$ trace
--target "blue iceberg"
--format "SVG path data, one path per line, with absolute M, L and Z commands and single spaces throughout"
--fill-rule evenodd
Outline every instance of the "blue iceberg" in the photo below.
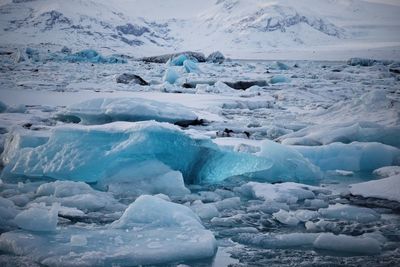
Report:
M 101 182 L 109 179 L 124 180 L 135 177 L 135 173 L 143 169 L 144 163 L 151 161 L 161 163 L 166 166 L 172 171 L 180 171 L 186 183 L 201 182 L 217 182 L 236 175 L 249 175 L 253 174 L 262 179 L 262 172 L 258 176 L 256 172 L 271 169 L 272 163 L 270 159 L 249 154 L 227 151 L 222 150 L 208 139 L 200 139 L 189 136 L 177 127 L 167 123 L 159 123 L 151 121 L 133 123 L 123 122 L 116 122 L 104 125 L 94 126 L 73 125 L 56 127 L 51 133 L 47 142 L 36 147 L 28 147 L 20 148 L 16 146 L 8 151 L 8 161 L 2 172 L 2 177 L 11 179 L 16 177 L 45 178 L 90 182 Z

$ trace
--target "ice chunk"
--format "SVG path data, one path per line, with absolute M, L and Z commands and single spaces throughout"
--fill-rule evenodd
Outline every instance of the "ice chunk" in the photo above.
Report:
M 356 221 L 362 223 L 366 223 L 378 220 L 380 217 L 380 215 L 372 209 L 352 206 L 348 205 L 339 204 L 335 204 L 327 208 L 319 209 L 318 212 L 326 218 L 330 219 L 345 220 Z
M 19 212 L 17 208 L 11 200 L 1 197 L 0 198 L 0 230 L 8 230 L 14 226 L 15 226 L 15 224 L 13 220 L 18 213 Z
M 219 214 L 218 210 L 214 204 L 212 203 L 203 204 L 199 199 L 198 201 L 194 201 L 190 208 L 202 219 L 211 219 L 219 216 Z
M 57 202 L 66 207 L 75 208 L 85 212 L 97 211 L 102 209 L 116 211 L 123 209 L 125 206 L 117 202 L 111 194 L 92 189 L 88 184 L 82 182 L 64 181 L 54 181 L 56 182 L 45 183 L 39 186 L 36 191 L 36 196 L 38 197 L 34 202 L 44 202 L 48 204 L 55 202 Z
M 358 195 L 366 198 L 370 197 L 389 200 L 400 202 L 400 174 L 390 177 L 361 183 L 355 184 L 350 185 L 350 193 L 354 195 Z
M 69 106 L 64 112 L 58 114 L 58 118 L 62 120 L 71 121 L 71 120 L 80 121 L 84 124 L 101 124 L 116 121 L 137 121 L 154 120 L 162 122 L 167 122 L 185 125 L 189 124 L 196 120 L 197 120 L 197 115 L 187 108 L 178 104 L 172 104 L 150 100 L 137 98 L 96 98 Z
M 295 146 L 291 147 L 294 148 L 313 163 L 321 168 L 321 170 L 335 170 L 337 169 L 349 171 L 370 171 L 385 166 L 395 165 L 400 162 L 400 150 L 397 148 L 379 143 L 368 143 L 354 142 L 350 144 L 334 143 L 327 145 L 314 147 L 302 146 Z
M 391 127 L 369 122 L 358 122 L 356 123 L 350 122 L 345 123 L 325 124 L 321 125 L 311 126 L 283 136 L 278 139 L 282 141 L 282 144 L 289 145 L 317 145 L 334 143 L 335 142 L 350 143 L 354 141 L 367 142 L 378 142 L 393 146 L 400 147 L 400 127 L 396 126 Z
M 98 183 L 99 187 L 107 188 L 107 190 L 115 195 L 122 196 L 138 196 L 142 194 L 164 194 L 168 196 L 183 196 L 191 192 L 184 186 L 184 180 L 181 172 L 173 170 L 161 162 L 156 160 L 149 160 L 132 166 L 132 168 L 127 167 L 103 180 Z
M 245 233 L 233 238 L 233 240 L 241 243 L 255 246 L 268 249 L 275 248 L 283 249 L 288 248 L 312 247 L 314 242 L 319 235 L 314 233 L 300 233 L 278 234 L 277 235 L 271 234 L 261 234 L 263 235 L 255 234 L 251 234 Z
M 133 74 L 129 73 L 124 73 L 116 77 L 116 81 L 117 83 L 130 84 L 138 84 L 144 86 L 146 86 L 150 84 L 147 82 L 142 78 L 138 75 Z
M 299 220 L 303 222 L 306 222 L 315 219 L 319 216 L 319 213 L 315 211 L 305 210 L 296 210 L 295 213 L 295 217 Z
M 247 175 L 262 178 L 264 176 L 258 176 L 258 171 L 266 170 L 272 166 L 270 159 L 243 153 L 224 151 L 207 139 L 196 139 L 187 135 L 177 127 L 166 123 L 146 122 L 129 123 L 125 122 L 115 122 L 110 124 L 93 126 L 73 125 L 67 125 L 54 128 L 48 141 L 39 147 L 20 149 L 5 167 L 1 176 L 10 178 L 22 175 L 30 177 L 48 177 L 56 179 L 91 182 L 98 182 L 113 177 L 113 179 L 126 179 L 130 171 L 148 161 L 158 160 L 173 170 L 180 171 L 187 182 L 202 181 L 216 182 L 235 175 Z M 134 173 L 130 177 L 135 177 Z
M 281 70 L 289 70 L 290 68 L 289 66 L 282 62 L 278 61 L 276 62 L 275 63 L 273 67 L 274 68 Z
M 310 186 L 289 182 L 278 184 L 273 184 L 253 182 L 246 183 L 236 190 L 244 195 L 248 195 L 268 201 L 274 201 L 286 203 L 295 203 L 300 200 L 310 199 L 314 199 L 315 195 L 311 189 L 319 189 L 316 187 Z
M 313 181 L 317 180 L 321 178 L 321 174 L 319 168 L 312 164 L 309 160 L 304 157 L 294 149 L 290 147 L 282 145 L 272 141 L 267 140 L 262 141 L 261 150 L 257 155 L 268 158 L 273 162 L 273 166 L 269 169 L 259 174 L 264 177 L 264 180 L 277 181 L 291 181 L 300 182 Z
M 199 68 L 195 62 L 191 60 L 187 59 L 183 62 L 184 69 L 185 67 L 186 72 L 191 73 L 195 73 L 199 72 Z
M 290 81 L 290 79 L 282 75 L 277 75 L 273 76 L 270 80 L 271 85 L 272 84 L 283 83 L 289 83 Z
M 344 235 L 335 235 L 331 233 L 322 233 L 317 238 L 314 243 L 314 247 L 317 249 L 333 251 L 353 255 L 373 255 L 381 253 L 381 244 L 378 240 L 368 237 L 359 237 Z
M 8 232 L 0 235 L 0 250 L 5 252 L 29 257 L 32 260 L 47 266 L 109 266 L 163 265 L 173 262 L 194 260 L 212 257 L 216 251 L 216 241 L 212 233 L 204 228 L 197 217 L 188 207 L 163 200 L 153 196 L 142 196 L 129 206 L 119 220 L 110 225 L 100 226 L 93 228 L 78 225 L 63 227 L 45 235 L 40 233 L 21 231 Z
M 223 200 L 215 202 L 215 206 L 216 206 L 218 210 L 233 209 L 234 209 L 240 206 L 241 204 L 240 198 L 238 197 L 230 197 L 232 198 L 227 198 Z
M 54 205 L 51 207 L 47 207 L 43 205 L 35 205 L 23 211 L 16 216 L 14 220 L 15 222 L 20 228 L 33 231 L 55 231 L 57 226 L 58 218 L 58 206 Z
M 175 68 L 170 67 L 165 71 L 165 73 L 163 77 L 163 81 L 168 83 L 173 84 L 178 80 L 180 76 L 178 72 L 174 69 Z
M 278 212 L 274 213 L 273 214 L 274 219 L 278 220 L 280 223 L 291 226 L 296 226 L 300 221 L 293 213 L 283 210 L 279 210 Z
M 385 178 L 393 176 L 398 175 L 400 174 L 400 166 L 385 166 L 387 167 L 382 167 L 373 171 L 373 174 L 378 176 L 382 178 Z

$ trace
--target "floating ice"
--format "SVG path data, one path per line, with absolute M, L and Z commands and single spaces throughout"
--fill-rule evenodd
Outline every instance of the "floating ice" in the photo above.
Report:
M 19 211 L 12 201 L 8 199 L 1 197 L 0 198 L 0 230 L 8 230 L 13 227 L 15 226 L 15 222 L 13 220 L 15 217 L 19 212 Z
M 326 250 L 344 253 L 352 255 L 373 255 L 381 253 L 381 244 L 378 240 L 368 237 L 359 237 L 344 235 L 335 235 L 331 233 L 321 233 L 313 244 L 316 249 Z
M 344 220 L 357 221 L 361 223 L 366 223 L 380 219 L 380 215 L 372 209 L 352 206 L 348 205 L 336 204 L 327 208 L 319 209 L 318 212 L 326 218 L 331 219 Z
M 378 142 L 393 146 L 400 147 L 400 127 L 396 126 L 391 127 L 369 122 L 359 122 L 355 123 L 351 122 L 340 123 L 311 126 L 283 136 L 278 139 L 282 141 L 282 144 L 289 145 L 305 145 L 310 146 L 334 143 L 335 142 L 350 143 L 354 141 L 367 142 Z
M 300 221 L 293 213 L 283 210 L 279 210 L 278 212 L 274 213 L 273 214 L 274 219 L 278 220 L 280 223 L 291 226 L 296 226 Z
M 52 207 L 47 207 L 43 205 L 35 205 L 26 210 L 22 211 L 16 216 L 14 220 L 17 225 L 21 228 L 26 230 L 37 231 L 45 231 L 43 232 L 51 231 L 55 231 L 57 226 L 58 218 L 58 206 L 54 204 Z
M 212 203 L 203 204 L 199 199 L 198 201 L 194 201 L 194 203 L 189 207 L 202 219 L 211 219 L 219 216 L 219 214 L 218 210 L 214 204 Z
M 151 100 L 136 98 L 96 98 L 69 106 L 65 111 L 58 114 L 58 119 L 69 121 L 79 121 L 85 124 L 102 124 L 117 121 L 137 121 L 154 120 L 162 122 L 167 122 L 185 125 L 192 123 L 197 120 L 197 115 L 189 109 L 181 105 L 165 103 Z
M 0 102 L 0 113 L 2 113 L 6 111 L 8 107 L 6 104 L 1 101 Z
M 119 220 L 110 225 L 94 227 L 85 227 L 77 225 L 65 227 L 61 227 L 54 232 L 44 234 L 22 231 L 16 231 L 4 233 L 0 236 L 0 251 L 26 256 L 40 264 L 52 266 L 109 266 L 113 265 L 128 266 L 162 264 L 178 261 L 193 260 L 212 257 L 216 251 L 216 242 L 213 234 L 202 226 L 197 216 L 188 208 L 182 205 L 172 203 L 153 196 L 142 196 L 129 206 Z M 29 239 L 26 238 L 29 233 Z
M 397 148 L 379 143 L 368 143 L 354 142 L 349 144 L 337 143 L 333 143 L 328 145 L 311 147 L 307 146 L 291 146 L 317 166 L 321 168 L 321 170 L 332 170 L 361 171 L 370 171 L 385 166 L 395 165 L 400 162 L 400 150 Z
M 386 178 L 355 184 L 350 185 L 350 193 L 354 195 L 358 195 L 366 198 L 370 197 L 389 200 L 400 202 L 400 174 L 399 174 Z
M 289 83 L 290 81 L 291 80 L 286 77 L 281 75 L 277 75 L 273 76 L 270 80 L 271 85 L 272 84 L 283 83 Z
M 278 234 L 277 235 L 271 234 L 264 234 L 260 235 L 244 233 L 245 234 L 239 234 L 239 236 L 232 238 L 236 241 L 239 241 L 240 243 L 247 244 L 268 249 L 273 248 L 278 248 L 282 249 L 289 248 L 312 247 L 314 242 L 319 235 L 314 233 L 300 233 Z
M 374 174 L 382 178 L 385 178 L 393 176 L 398 175 L 400 174 L 400 166 L 385 166 L 387 167 L 382 167 L 373 171 L 373 175 Z
M 179 74 L 174 68 L 170 67 L 166 70 L 166 71 L 163 77 L 163 81 L 168 83 L 173 84 L 177 81 L 180 76 Z
M 245 196 L 253 197 L 262 199 L 268 201 L 273 201 L 287 203 L 295 203 L 300 200 L 310 199 L 314 199 L 315 197 L 314 191 L 318 192 L 323 189 L 318 187 L 308 186 L 307 185 L 289 182 L 283 183 L 271 184 L 267 183 L 249 182 L 236 189 L 240 193 Z
M 262 173 L 256 173 L 270 168 L 272 164 L 270 159 L 247 154 L 220 150 L 217 145 L 206 139 L 195 139 L 185 134 L 179 128 L 166 123 L 146 122 L 129 123 L 125 122 L 116 122 L 97 126 L 68 125 L 57 127 L 52 131 L 49 140 L 43 145 L 32 148 L 23 148 L 16 151 L 3 170 L 2 176 L 9 178 L 19 176 L 60 179 L 90 182 L 101 182 L 111 178 L 124 180 L 128 177 L 135 177 L 135 167 L 141 166 L 147 161 L 157 161 L 161 162 L 170 168 L 181 172 L 186 182 L 201 181 L 216 182 L 235 175 L 249 175 L 263 179 Z

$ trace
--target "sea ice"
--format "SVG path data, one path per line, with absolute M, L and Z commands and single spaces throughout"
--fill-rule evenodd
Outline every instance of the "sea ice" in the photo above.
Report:
M 359 237 L 344 235 L 335 235 L 331 233 L 321 233 L 317 238 L 314 243 L 314 247 L 317 249 L 327 250 L 332 251 L 344 253 L 352 255 L 373 255 L 381 253 L 381 244 L 378 240 L 368 237 Z
M 0 237 L 0 249 L 5 252 L 26 256 L 40 264 L 52 266 L 109 266 L 113 265 L 126 266 L 165 264 L 178 261 L 193 260 L 212 257 L 216 251 L 216 241 L 212 233 L 202 226 L 199 219 L 188 207 L 163 200 L 153 196 L 143 195 L 128 207 L 120 219 L 109 225 L 93 227 L 87 227 L 78 225 L 62 227 L 51 233 L 43 234 L 38 232 L 14 231 L 3 233 Z
M 355 184 L 350 185 L 350 193 L 354 195 L 358 195 L 366 198 L 370 197 L 389 200 L 400 202 L 400 174 L 395 175 L 386 178 Z
M 47 207 L 43 205 L 37 204 L 39 205 L 34 205 L 27 209 L 19 213 L 14 219 L 15 223 L 21 228 L 26 230 L 37 231 L 45 231 L 43 232 L 51 231 L 55 231 L 57 226 L 58 218 L 58 205 L 55 204 L 51 207 Z
M 179 104 L 172 104 L 145 99 L 135 98 L 96 98 L 72 105 L 66 108 L 66 110 L 58 114 L 58 119 L 69 121 L 80 121 L 84 124 L 102 124 L 117 121 L 137 121 L 154 120 L 162 122 L 167 122 L 185 125 L 197 120 L 197 115 L 189 109 Z
M 380 217 L 380 215 L 372 209 L 347 205 L 340 204 L 336 204 L 330 206 L 326 208 L 319 209 L 318 212 L 324 217 L 330 219 L 345 220 L 356 221 L 362 223 L 366 223 L 378 220 Z

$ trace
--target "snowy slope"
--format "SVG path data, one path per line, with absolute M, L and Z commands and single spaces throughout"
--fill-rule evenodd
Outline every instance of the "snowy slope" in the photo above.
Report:
M 136 56 L 145 56 L 184 50 L 196 50 L 208 53 L 218 50 L 233 58 L 261 58 L 266 59 L 274 57 L 297 58 L 307 59 L 311 57 L 318 57 L 326 59 L 344 59 L 350 56 L 400 57 L 400 6 L 386 1 L 336 0 L 307 0 L 301 1 L 279 0 L 208 0 L 204 1 L 186 0 L 172 0 L 168 1 L 156 0 L 117 0 L 113 1 L 97 0 L 73 0 L 69 1 L 55 0 L 2 0 L 0 4 L 0 33 L 2 45 L 43 44 L 67 45 L 73 48 L 91 47 L 102 51 L 124 53 Z

